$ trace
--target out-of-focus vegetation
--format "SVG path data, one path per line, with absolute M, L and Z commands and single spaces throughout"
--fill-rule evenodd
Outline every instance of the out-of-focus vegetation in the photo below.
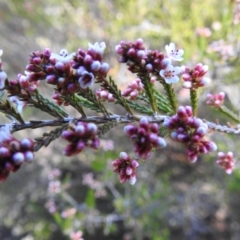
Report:
M 240 216 L 239 211 L 240 199 L 240 172 L 238 164 L 233 174 L 228 176 L 214 164 L 214 156 L 202 159 L 193 165 L 187 164 L 182 146 L 169 144 L 168 148 L 156 152 L 151 160 L 146 161 L 138 171 L 138 181 L 134 186 L 119 184 L 117 176 L 113 173 L 110 164 L 118 155 L 120 151 L 131 151 L 130 143 L 126 139 L 120 127 L 108 133 L 103 142 L 103 147 L 98 153 L 86 152 L 72 159 L 68 159 L 61 156 L 63 144 L 60 142 L 52 144 L 39 152 L 36 162 L 23 168 L 0 185 L 1 198 L 0 203 L 0 239 L 45 240 L 81 239 L 76 232 L 83 231 L 83 239 L 165 240 L 190 239 L 240 239 Z M 218 119 L 224 123 L 225 119 L 215 114 L 212 109 L 207 109 L 203 103 L 207 92 L 225 91 L 229 97 L 229 104 L 239 111 L 240 96 L 239 92 L 240 16 L 240 4 L 233 0 L 210 0 L 206 1 L 194 0 L 144 0 L 140 1 L 126 0 L 59 1 L 55 0 L 44 1 L 36 0 L 1 0 L 0 5 L 0 46 L 4 51 L 3 59 L 4 69 L 12 79 L 16 74 L 24 71 L 28 55 L 31 51 L 48 47 L 56 52 L 65 47 L 69 52 L 76 51 L 79 47 L 86 48 L 88 42 L 105 41 L 107 46 L 106 59 L 112 67 L 110 74 L 120 83 L 130 81 L 133 77 L 117 64 L 117 56 L 114 52 L 114 47 L 122 40 L 144 39 L 149 48 L 163 50 L 166 44 L 173 41 L 185 51 L 183 64 L 193 65 L 199 62 L 209 65 L 213 85 L 201 94 L 200 116 L 212 120 Z M 218 134 L 213 136 L 222 151 L 234 151 L 238 160 L 239 139 Z M 24 112 L 28 119 L 37 118 L 41 113 L 30 110 Z M 179 88 L 179 98 L 186 104 L 186 92 Z M 33 136 L 41 134 L 41 130 L 34 130 Z M 47 94 L 53 91 L 42 87 L 43 91 Z M 111 140 L 115 142 L 113 147 Z

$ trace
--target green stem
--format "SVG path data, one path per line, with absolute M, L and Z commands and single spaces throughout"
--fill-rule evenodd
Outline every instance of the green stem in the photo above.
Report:
M 193 111 L 193 115 L 196 116 L 197 116 L 198 106 L 197 107 L 198 98 L 196 89 L 190 89 L 190 97 L 192 109 Z
M 162 83 L 165 90 L 166 91 L 169 102 L 174 113 L 176 113 L 177 109 L 177 105 L 176 96 L 174 90 L 172 86 L 172 84 L 168 84 L 164 82 L 165 83 Z
M 240 119 L 239 116 L 238 116 L 233 112 L 225 106 L 219 106 L 221 107 L 217 108 L 220 112 L 232 119 L 234 122 L 239 123 L 240 123 Z
M 150 79 L 148 75 L 146 80 L 141 79 L 143 80 L 142 81 L 145 87 L 145 91 L 149 99 L 151 107 L 155 114 L 158 110 L 156 98 L 154 95 L 154 87 L 152 83 L 151 84 Z

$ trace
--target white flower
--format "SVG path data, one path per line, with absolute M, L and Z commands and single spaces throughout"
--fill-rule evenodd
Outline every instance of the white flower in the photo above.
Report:
M 2 56 L 3 52 L 2 48 L 1 50 L 0 48 L 0 58 Z
M 6 124 L 1 127 L 0 128 L 0 142 L 1 142 L 11 139 L 11 135 L 12 125 L 10 124 Z
M 95 51 L 101 55 L 103 55 L 104 49 L 105 51 L 106 46 L 105 42 L 101 42 L 101 43 L 96 42 L 94 45 L 90 43 L 88 43 L 88 50 L 92 50 Z
M 81 88 L 86 89 L 84 88 L 91 87 L 93 85 L 94 81 L 94 75 L 91 73 L 85 70 L 85 71 L 82 72 L 81 75 L 78 80 L 79 83 Z
M 3 89 L 5 85 L 5 81 L 7 78 L 7 74 L 3 71 L 0 69 L 0 89 Z
M 173 60 L 178 61 L 182 61 L 183 59 L 182 54 L 183 56 L 184 52 L 182 49 L 176 50 L 175 44 L 174 43 L 170 43 L 170 44 L 165 46 L 166 52 L 167 52 L 167 56 Z
M 159 75 L 160 73 L 160 76 L 164 78 L 165 82 L 169 84 L 173 83 L 177 83 L 179 81 L 179 77 L 177 75 L 181 73 L 181 68 L 179 67 L 175 67 L 171 65 L 168 65 L 165 70 L 160 70 Z
M 65 49 L 63 49 L 61 50 L 59 55 L 55 53 L 53 53 L 51 54 L 51 58 L 53 58 L 57 60 L 58 62 L 67 63 L 71 60 L 72 60 L 72 59 L 75 54 L 74 52 L 70 54 L 67 53 L 69 52 Z
M 16 96 L 13 96 L 9 97 L 9 99 L 11 102 L 16 104 L 16 108 L 19 113 L 22 113 L 23 108 L 27 105 L 26 104 L 24 101 L 20 101 Z

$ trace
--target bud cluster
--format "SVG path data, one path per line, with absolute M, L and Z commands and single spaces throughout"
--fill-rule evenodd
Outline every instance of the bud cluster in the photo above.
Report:
M 126 152 L 121 152 L 119 158 L 114 160 L 112 163 L 113 168 L 114 172 L 118 173 L 120 178 L 120 182 L 123 183 L 126 181 L 129 181 L 131 185 L 134 185 L 137 179 L 136 178 L 136 168 L 140 167 L 139 166 L 139 164 L 137 160 L 135 159 L 131 159 Z
M 132 83 L 128 84 L 127 89 L 122 92 L 122 96 L 127 97 L 129 97 L 130 100 L 135 100 L 137 98 L 138 94 L 142 92 L 144 88 L 144 85 L 142 83 L 140 78 L 136 78 L 138 79 L 135 79 Z
M 214 107 L 219 107 L 224 103 L 225 97 L 225 93 L 223 92 L 221 92 L 217 94 L 209 94 L 207 95 L 207 99 L 206 104 Z
M 115 49 L 116 51 L 120 56 L 120 57 L 119 61 L 122 63 L 126 63 L 128 66 L 128 68 L 131 72 L 136 73 L 146 71 L 150 73 L 152 73 L 158 76 L 161 69 L 165 69 L 170 62 L 170 58 L 165 58 L 164 54 L 160 52 L 160 53 L 156 50 L 152 51 L 150 50 L 146 50 L 144 46 L 144 41 L 141 39 L 137 39 L 134 43 L 130 42 L 121 41 L 119 45 L 117 45 Z
M 113 96 L 113 94 L 109 93 L 109 91 L 103 88 L 96 90 L 96 95 L 99 100 L 103 101 L 114 102 L 115 100 Z
M 164 121 L 163 125 L 170 130 L 173 130 L 171 134 L 172 139 L 176 141 L 180 142 L 186 145 L 186 152 L 189 162 L 193 162 L 197 161 L 198 154 L 202 153 L 206 153 L 217 150 L 217 147 L 215 143 L 207 140 L 204 138 L 208 131 L 208 125 L 206 124 L 200 119 L 193 116 L 192 109 L 190 106 L 180 106 L 177 111 L 177 114 L 169 118 Z
M 189 89 L 196 89 L 200 87 L 208 85 L 210 81 L 210 79 L 206 77 L 205 76 L 208 70 L 208 66 L 201 63 L 198 63 L 193 69 L 189 67 L 186 66 L 182 67 L 182 79 L 184 80 L 183 87 Z
M 63 154 L 67 156 L 73 156 L 79 153 L 88 146 L 94 149 L 98 149 L 100 144 L 100 141 L 97 136 L 98 130 L 97 125 L 93 123 L 78 122 L 76 125 L 70 125 L 68 130 L 63 131 L 62 134 L 62 138 L 63 138 L 69 142 L 69 145 L 64 149 Z
M 20 167 L 23 162 L 31 163 L 33 161 L 34 157 L 34 145 L 33 141 L 27 138 L 25 138 L 20 141 L 11 135 L 10 130 L 8 125 L 3 126 L 5 127 L 0 128 L 0 181 L 4 181 L 8 176 L 11 171 L 16 172 Z
M 158 124 L 154 123 L 149 123 L 148 119 L 146 117 L 142 117 L 139 122 L 139 127 L 133 126 L 135 125 L 127 125 L 124 129 L 125 133 L 131 138 L 134 144 L 134 150 L 136 154 L 140 157 L 144 159 L 146 159 L 150 158 L 152 150 L 155 148 L 162 148 L 166 146 L 166 142 L 163 137 L 158 136 L 159 128 Z
M 231 152 L 226 153 L 220 152 L 218 154 L 218 160 L 215 162 L 219 165 L 223 168 L 224 168 L 227 174 L 231 174 L 233 170 L 235 165 L 233 157 L 233 153 Z

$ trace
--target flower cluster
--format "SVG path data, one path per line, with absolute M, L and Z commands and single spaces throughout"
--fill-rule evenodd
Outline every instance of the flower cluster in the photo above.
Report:
M 75 70 L 76 68 L 76 73 L 78 80 L 78 82 L 82 88 L 86 88 L 92 86 L 94 82 L 94 78 L 98 76 L 101 80 L 101 77 L 105 77 L 107 73 L 109 70 L 109 66 L 107 63 L 103 63 L 102 60 L 103 52 L 106 46 L 104 42 L 101 43 L 95 43 L 94 45 L 90 44 L 87 52 L 81 49 L 79 49 L 73 62 L 72 66 Z
M 126 152 L 121 152 L 119 158 L 114 160 L 112 163 L 113 168 L 114 172 L 116 172 L 118 173 L 120 178 L 120 182 L 123 183 L 128 180 L 130 184 L 133 185 L 134 185 L 137 179 L 136 178 L 136 169 L 139 165 L 138 161 L 135 159 L 131 159 Z
M 68 130 L 63 131 L 62 134 L 62 138 L 63 138 L 69 142 L 69 145 L 64 149 L 63 154 L 67 156 L 73 156 L 79 153 L 85 148 L 88 146 L 94 149 L 98 149 L 100 144 L 100 140 L 97 138 L 97 134 L 98 130 L 97 126 L 93 123 L 78 122 L 76 125 L 70 125 Z
M 138 79 L 135 79 L 132 83 L 128 84 L 127 89 L 122 92 L 122 96 L 127 97 L 129 97 L 130 100 L 133 100 L 137 98 L 138 94 L 142 92 L 144 88 L 144 85 L 142 83 L 140 78 L 136 78 Z
M 208 84 L 210 80 L 206 76 L 209 67 L 200 63 L 193 68 L 176 66 L 174 61 L 183 61 L 184 50 L 178 49 L 175 44 L 171 43 L 165 47 L 166 53 L 146 49 L 142 39 L 138 39 L 134 42 L 128 42 L 122 41 L 114 48 L 120 57 L 120 62 L 126 64 L 132 73 L 136 73 L 137 78 L 131 83 L 127 87 L 122 93 L 111 77 L 107 78 L 107 74 L 109 70 L 109 65 L 103 61 L 103 53 L 106 46 L 104 42 L 100 43 L 89 44 L 87 51 L 80 48 L 75 52 L 69 54 L 66 49 L 62 49 L 59 54 L 52 53 L 48 47 L 43 52 L 35 51 L 31 54 L 24 74 L 19 74 L 15 80 L 8 80 L 6 74 L 2 69 L 2 64 L 1 60 L 2 50 L 0 50 L 0 91 L 6 89 L 8 93 L 9 100 L 16 105 L 16 111 L 4 98 L 0 102 L 0 110 L 14 121 L 12 132 L 28 128 L 35 128 L 49 126 L 62 126 L 56 131 L 52 131 L 33 141 L 26 138 L 19 141 L 11 135 L 10 128 L 6 126 L 0 129 L 0 180 L 5 180 L 11 171 L 17 171 L 23 162 L 29 162 L 33 161 L 34 144 L 36 151 L 60 135 L 69 142 L 62 153 L 67 156 L 74 156 L 87 147 L 98 149 L 100 145 L 99 135 L 106 133 L 111 128 L 121 123 L 127 124 L 134 121 L 140 121 L 138 126 L 130 124 L 124 127 L 124 131 L 133 142 L 137 158 L 148 159 L 155 148 L 161 148 L 166 146 L 166 142 L 162 135 L 162 131 L 171 132 L 172 139 L 185 144 L 187 157 L 190 162 L 197 162 L 198 155 L 202 153 L 206 154 L 217 149 L 217 145 L 206 138 L 209 128 L 231 133 L 239 133 L 238 129 L 204 121 L 197 117 L 197 89 Z M 129 181 L 133 185 L 136 181 L 136 169 L 139 165 L 138 160 L 131 158 L 123 151 L 113 163 L 114 171 L 119 173 L 121 182 Z M 22 109 L 28 105 L 33 106 L 57 118 L 53 120 L 33 121 L 25 122 L 21 115 Z M 177 110 L 177 101 L 175 91 L 170 84 L 177 83 L 181 75 L 183 79 L 183 88 L 191 89 L 190 99 L 192 107 L 186 106 L 180 106 Z M 38 88 L 40 81 L 44 81 L 48 84 L 54 85 L 54 93 L 52 97 L 56 103 L 51 102 L 41 94 Z M 219 153 L 218 164 L 226 169 L 227 173 L 231 173 L 234 165 L 231 153 L 225 154 Z M 221 92 L 215 95 L 208 94 L 207 104 L 219 108 L 223 103 L 226 94 Z M 107 109 L 104 103 L 106 101 L 121 105 L 127 111 L 128 115 L 118 115 Z M 71 105 L 80 113 L 80 117 L 72 117 L 58 105 L 66 106 Z M 49 192 L 56 193 L 61 191 L 60 181 L 51 181 L 49 185 Z M 239 123 L 238 116 L 233 114 L 224 107 L 218 109 Z M 154 87 L 155 80 L 162 85 L 165 94 L 160 93 Z M 88 116 L 85 108 L 100 114 L 96 116 Z M 90 87 L 95 83 L 101 86 L 94 92 Z M 97 183 L 92 181 L 91 187 L 97 190 Z M 139 117 L 138 113 L 149 115 Z M 159 130 L 159 125 L 164 121 L 163 125 Z M 99 131 L 96 124 L 100 124 Z M 159 116 L 158 111 L 164 114 Z M 107 149 L 106 144 L 102 145 Z
M 224 102 L 225 97 L 225 93 L 223 92 L 221 92 L 217 94 L 209 94 L 207 95 L 207 99 L 206 104 L 214 107 L 220 107 Z
M 208 85 L 210 81 L 210 79 L 206 77 L 205 76 L 208 70 L 208 66 L 201 63 L 198 63 L 193 69 L 189 67 L 186 66 L 182 67 L 182 77 L 184 81 L 183 86 L 185 88 L 192 89 L 196 89 L 200 87 Z
M 206 153 L 217 150 L 217 147 L 215 143 L 207 140 L 204 138 L 208 131 L 208 126 L 200 119 L 193 116 L 192 109 L 190 106 L 180 106 L 177 111 L 177 114 L 169 118 L 164 121 L 163 125 L 170 130 L 173 130 L 171 134 L 172 139 L 184 143 L 186 146 L 186 152 L 189 162 L 193 162 L 197 161 L 198 154 L 202 153 Z
M 10 172 L 16 172 L 21 166 L 23 162 L 31 163 L 33 161 L 34 157 L 34 145 L 33 141 L 27 138 L 25 138 L 20 141 L 11 135 L 10 130 L 10 125 L 6 125 L 0 128 L 0 181 L 5 181 L 8 176 Z
M 162 148 L 166 146 L 166 142 L 163 137 L 158 136 L 159 128 L 158 124 L 154 123 L 149 123 L 148 118 L 144 117 L 140 119 L 139 123 L 139 127 L 137 127 L 133 125 L 127 125 L 124 129 L 125 133 L 131 138 L 134 143 L 134 150 L 136 154 L 140 157 L 144 159 L 148 159 L 151 155 L 152 150 L 155 148 Z
M 101 43 L 90 44 L 87 51 L 80 49 L 75 53 L 68 54 L 67 50 L 63 49 L 61 50 L 59 55 L 51 52 L 49 48 L 45 49 L 43 52 L 37 51 L 31 53 L 28 64 L 26 67 L 26 75 L 19 74 L 17 80 L 11 80 L 10 83 L 11 89 L 8 89 L 11 96 L 18 96 L 22 99 L 24 99 L 22 90 L 33 92 L 37 87 L 39 83 L 39 80 L 46 80 L 47 84 L 55 85 L 55 93 L 53 97 L 59 105 L 63 104 L 67 105 L 60 98 L 60 94 L 64 95 L 78 92 L 92 86 L 94 82 L 95 78 L 105 77 L 109 69 L 109 65 L 102 62 L 102 58 L 105 47 L 105 42 Z M 6 78 L 0 74 L 0 87 L 3 86 L 3 78 Z
M 231 174 L 233 170 L 235 165 L 233 157 L 233 153 L 231 152 L 226 153 L 220 152 L 218 154 L 218 160 L 215 162 L 219 165 L 223 168 L 224 168 L 227 174 Z
M 166 56 L 162 53 L 156 50 L 152 51 L 150 50 L 146 50 L 143 44 L 143 40 L 138 38 L 134 43 L 122 41 L 119 45 L 116 46 L 116 52 L 121 56 L 119 61 L 123 63 L 127 63 L 129 70 L 134 73 L 139 73 L 146 72 L 151 73 L 159 78 L 159 75 L 164 79 L 166 83 L 170 84 L 171 83 L 175 83 L 179 81 L 179 77 L 178 76 L 181 72 L 181 68 L 177 66 L 177 67 L 172 66 L 172 61 L 179 61 L 183 60 L 182 56 L 184 53 L 184 51 L 180 49 L 180 50 L 176 49 L 175 44 L 171 43 L 166 46 L 167 55 Z
M 173 43 L 168 44 L 170 45 L 166 45 L 165 49 L 166 49 L 168 59 L 168 64 L 166 68 L 161 70 L 160 69 L 159 75 L 164 79 L 167 84 L 177 83 L 179 80 L 179 74 L 181 74 L 181 68 L 177 66 L 173 66 L 170 60 L 177 61 L 182 61 L 183 59 L 182 54 L 183 56 L 184 52 L 182 49 L 176 49 L 175 44 Z
M 109 93 L 108 90 L 107 90 L 103 88 L 96 90 L 96 95 L 99 100 L 103 101 L 114 102 L 115 100 L 113 96 L 113 94 Z

